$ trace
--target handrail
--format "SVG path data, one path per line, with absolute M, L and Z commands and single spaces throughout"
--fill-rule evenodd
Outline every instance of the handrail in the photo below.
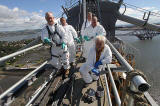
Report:
M 116 102 L 118 106 L 121 106 L 121 100 L 117 90 L 117 88 L 112 75 L 109 65 L 107 65 L 107 67 L 110 79 L 112 86 L 113 91 L 115 96 Z
M 119 61 L 126 67 L 128 71 L 133 71 L 134 69 L 132 67 L 123 57 L 117 50 L 109 41 L 110 40 L 106 39 L 107 44 L 108 44 L 118 58 Z
M 37 98 L 47 86 L 54 78 L 54 76 L 55 72 L 52 72 L 49 76 L 49 80 L 46 81 L 45 79 L 45 81 L 35 92 L 35 93 L 25 106 L 30 106 Z
M 41 37 L 40 36 L 38 37 L 34 40 L 30 42 L 30 43 L 25 46 L 19 49 L 21 50 L 18 50 L 18 51 L 28 48 L 37 44 L 41 41 Z
M 38 44 L 34 46 L 24 49 L 20 51 L 18 51 L 14 53 L 8 55 L 0 58 L 0 64 L 5 61 L 13 57 L 28 51 L 41 46 L 44 44 L 41 43 L 39 44 Z
M 47 84 L 48 84 L 47 80 L 41 87 L 40 89 L 39 87 L 37 92 L 31 99 L 25 106 L 31 106 L 32 102 L 37 98 L 44 89 L 44 87 L 45 89 Z
M 132 67 L 123 57 L 111 43 L 107 40 L 106 39 L 107 43 L 113 51 L 118 59 L 123 66 L 124 64 L 124 66 L 127 70 L 128 71 L 133 71 L 134 69 Z M 138 88 L 140 88 L 138 87 L 142 84 L 144 84 L 144 86 L 147 92 L 147 90 L 148 90 L 150 85 L 144 80 L 145 79 L 140 76 L 139 78 L 136 78 L 139 83 L 138 84 L 138 85 L 135 83 L 133 79 L 134 79 L 134 76 L 132 80 L 133 82 L 135 87 Z M 145 92 L 146 91 L 142 91 L 140 92 Z M 136 89 L 139 90 L 140 91 L 140 89 Z M 136 75 L 135 77 L 137 77 Z
M 108 84 L 107 77 L 105 74 L 104 76 L 106 87 L 107 94 L 108 100 L 108 102 L 109 106 L 112 106 L 112 101 L 111 100 L 109 88 Z
M 1 100 L 7 96 L 8 96 L 8 94 L 13 92 L 16 91 L 16 88 L 20 88 L 21 85 L 22 87 L 24 83 L 31 77 L 35 76 L 35 74 L 37 74 L 40 69 L 47 64 L 47 61 L 44 62 L 44 63 L 34 70 L 28 74 L 20 80 L 15 84 L 8 89 L 0 95 L 0 100 Z
M 145 85 L 142 87 L 145 87 L 145 91 L 141 91 L 142 92 L 147 92 L 147 90 L 148 90 L 150 85 L 144 80 L 144 78 L 138 75 L 138 76 L 133 77 L 132 82 L 134 83 L 131 83 L 131 85 L 130 89 L 135 91 L 139 90 L 140 91 L 140 89 L 138 89 L 141 84 Z M 123 57 L 117 50 L 108 40 L 108 38 L 106 41 L 107 43 L 115 54 L 120 63 L 125 67 L 127 71 L 134 71 L 134 69 L 132 67 Z M 132 106 L 134 101 L 134 100 L 130 95 L 129 102 L 129 106 Z M 136 84 L 133 79 L 136 78 L 137 81 L 139 82 L 137 86 L 137 82 Z

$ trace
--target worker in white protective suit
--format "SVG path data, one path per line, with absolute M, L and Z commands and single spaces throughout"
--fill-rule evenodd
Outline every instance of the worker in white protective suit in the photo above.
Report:
M 61 24 L 64 29 L 67 36 L 68 42 L 69 56 L 70 66 L 73 66 L 73 64 L 75 61 L 76 54 L 76 50 L 75 46 L 74 39 L 79 39 L 77 37 L 77 33 L 75 29 L 70 25 L 68 25 L 65 18 L 64 17 L 60 18 L 60 20 Z
M 100 25 L 98 21 L 96 16 L 95 16 L 92 18 L 92 22 L 90 26 L 85 29 L 83 35 L 82 36 L 85 41 L 84 43 L 83 56 L 85 58 L 87 58 L 89 50 L 88 47 L 92 47 L 92 46 L 94 42 L 94 38 L 98 35 L 100 35 L 105 36 L 106 34 L 106 32 L 102 25 Z
M 88 12 L 87 16 L 87 20 L 85 19 L 82 25 L 81 30 L 81 35 L 83 35 L 85 29 L 91 25 L 92 21 L 92 13 L 90 12 Z
M 100 35 L 101 36 L 97 36 L 95 39 L 95 46 L 94 44 L 90 50 L 86 63 L 85 63 L 81 66 L 79 71 L 80 71 L 82 77 L 86 84 L 88 84 L 92 82 L 94 80 L 98 80 L 100 74 L 101 68 L 102 67 L 106 64 L 107 64 L 111 63 L 112 59 L 112 53 L 109 46 L 106 44 L 105 43 L 106 39 L 105 37 Z
M 53 67 L 59 70 L 60 73 L 61 71 L 62 77 L 65 78 L 69 73 L 69 67 L 70 69 L 69 60 L 69 53 L 67 47 L 68 40 L 67 38 L 67 34 L 66 36 L 64 28 L 61 25 L 55 24 L 54 19 L 53 13 L 52 12 L 48 12 L 45 14 L 45 18 L 47 22 L 46 26 L 42 29 L 42 33 L 41 37 L 42 41 L 46 44 L 49 44 L 51 47 L 51 59 L 50 64 L 54 66 Z

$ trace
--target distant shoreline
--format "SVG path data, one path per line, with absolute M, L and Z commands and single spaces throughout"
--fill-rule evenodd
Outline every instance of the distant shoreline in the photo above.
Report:
M 14 31 L 10 31 L 0 32 L 0 41 L 6 41 L 11 42 L 16 41 L 27 40 L 37 38 L 39 35 L 40 37 L 41 29 L 37 29 L 35 30 L 28 30 Z
M 34 30 L 27 30 L 13 31 L 6 31 L 0 32 L 0 38 L 3 37 L 12 36 L 25 35 L 37 34 L 38 33 L 42 30 L 40 29 L 36 29 Z

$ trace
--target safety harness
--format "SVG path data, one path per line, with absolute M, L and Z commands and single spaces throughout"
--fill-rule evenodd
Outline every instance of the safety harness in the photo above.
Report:
M 53 25 L 55 26 L 55 31 L 52 33 L 49 28 L 50 27 L 46 26 L 48 32 L 49 38 L 49 39 L 53 39 L 52 40 L 56 45 L 57 46 L 61 46 L 61 44 L 58 44 L 56 40 L 54 40 L 52 36 L 56 35 L 57 34 L 61 40 L 62 38 L 58 32 L 57 29 L 57 24 Z
M 52 36 L 56 36 L 54 35 L 57 34 L 61 40 L 62 38 L 58 32 L 57 29 L 57 24 L 53 25 L 55 26 L 55 31 L 53 32 L 52 33 L 47 25 L 46 24 L 46 28 L 48 32 L 49 38 L 49 39 L 53 39 L 52 40 L 56 45 L 57 46 L 61 46 L 61 44 L 58 44 L 56 40 L 54 40 Z M 55 57 L 59 58 L 61 56 L 53 55 L 51 50 L 52 46 L 52 44 L 50 48 L 51 57 Z

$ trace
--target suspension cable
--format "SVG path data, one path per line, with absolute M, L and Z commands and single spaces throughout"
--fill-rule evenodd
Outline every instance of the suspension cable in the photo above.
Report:
M 142 8 L 139 7 L 131 4 L 126 3 L 122 3 L 125 5 L 133 9 L 133 8 L 141 12 L 151 12 L 151 15 L 155 16 L 160 17 L 160 11 L 156 12 L 155 12 Z

